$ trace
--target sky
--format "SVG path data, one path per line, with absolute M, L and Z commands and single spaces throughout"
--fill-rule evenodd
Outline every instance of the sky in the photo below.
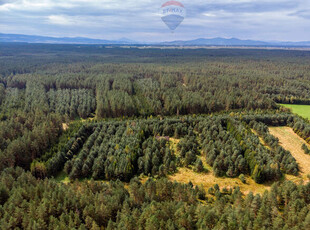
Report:
M 217 37 L 246 39 L 268 41 L 310 41 L 310 0 L 190 0 L 179 0 L 186 9 L 186 17 L 173 34 L 161 19 L 160 8 L 167 1 L 157 0 L 0 0 L 0 33 L 8 33 L 62 37 L 84 37 L 114 40 L 122 38 L 126 38 L 137 41 L 160 41 L 187 40 L 201 38 L 213 38 Z

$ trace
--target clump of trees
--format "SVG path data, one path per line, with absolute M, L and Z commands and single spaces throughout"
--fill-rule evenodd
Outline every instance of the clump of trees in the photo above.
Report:
M 22 111 L 18 111 L 12 114 L 12 116 L 8 117 L 4 120 L 0 121 L 0 160 L 1 164 L 0 169 L 2 170 L 6 167 L 10 167 L 19 166 L 29 170 L 32 161 L 43 155 L 45 151 L 46 151 L 57 142 L 58 138 L 62 132 L 62 119 L 60 116 L 53 114 L 45 115 L 39 111 L 29 114 Z
M 306 144 L 302 144 L 302 149 L 305 153 L 306 154 L 310 154 L 310 150 Z
M 271 154 L 268 149 L 263 146 L 257 136 L 255 136 L 252 132 L 242 125 L 241 121 L 232 120 L 230 119 L 227 124 L 227 128 L 234 136 L 239 143 L 244 153 L 244 156 L 246 160 L 250 170 L 250 174 L 253 179 L 258 183 L 262 183 L 269 180 L 275 180 L 279 179 L 282 175 L 280 168 L 279 163 L 273 159 Z
M 199 129 L 200 137 L 202 144 L 202 149 L 206 159 L 207 163 L 213 167 L 214 172 L 215 176 L 222 176 L 235 177 L 242 173 L 248 173 L 248 165 L 247 165 L 243 155 L 242 149 L 237 141 L 232 134 L 227 131 L 225 127 L 226 122 L 220 118 L 216 118 L 206 119 L 199 123 Z
M 91 114 L 95 112 L 96 108 L 96 103 L 94 95 L 93 90 L 89 89 L 62 89 L 56 90 L 52 89 L 47 92 L 49 107 L 50 111 L 55 112 L 59 114 L 66 115 L 73 119 L 77 117 L 86 118 L 90 116 Z
M 261 122 L 251 121 L 250 124 L 253 128 L 263 139 L 266 144 L 270 147 L 271 151 L 270 153 L 271 153 L 277 162 L 279 162 L 282 171 L 290 174 L 297 175 L 298 171 L 298 165 L 296 161 L 289 151 L 285 150 L 284 148 L 279 145 L 279 140 L 275 137 L 269 133 L 269 131 L 268 126 Z

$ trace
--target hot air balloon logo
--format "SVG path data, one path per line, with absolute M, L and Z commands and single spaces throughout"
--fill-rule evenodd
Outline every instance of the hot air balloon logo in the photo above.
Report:
M 164 3 L 161 8 L 160 11 L 162 21 L 163 21 L 172 32 L 181 24 L 184 19 L 186 15 L 186 10 L 182 3 L 181 3 L 177 1 L 169 1 L 165 3 Z

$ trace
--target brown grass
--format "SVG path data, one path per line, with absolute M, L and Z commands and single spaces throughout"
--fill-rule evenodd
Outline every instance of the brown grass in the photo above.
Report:
M 239 186 L 242 193 L 246 195 L 250 192 L 262 194 L 265 190 L 269 190 L 271 186 L 272 182 L 264 184 L 258 184 L 249 176 L 245 176 L 246 180 L 245 184 L 242 183 L 239 178 L 228 178 L 222 177 L 218 178 L 213 175 L 213 171 L 211 166 L 207 164 L 203 156 L 200 156 L 205 168 L 208 170 L 208 173 L 195 173 L 192 169 L 188 168 L 179 168 L 177 173 L 176 173 L 167 177 L 172 181 L 176 181 L 182 183 L 187 183 L 191 182 L 195 185 L 202 185 L 206 191 L 211 187 L 212 187 L 217 183 L 221 189 L 226 188 L 231 188 Z M 270 133 L 275 136 L 279 138 L 280 143 L 283 147 L 291 152 L 293 156 L 297 161 L 299 165 L 301 171 L 301 175 L 297 177 L 290 175 L 285 175 L 285 180 L 290 180 L 296 183 L 300 183 L 309 181 L 306 174 L 310 174 L 310 156 L 305 154 L 301 148 L 301 145 L 306 142 L 296 134 L 294 132 L 291 128 L 287 127 L 270 127 Z M 175 151 L 176 155 L 178 155 L 177 146 L 179 139 L 170 138 L 170 143 L 171 149 Z M 270 148 L 258 134 L 253 130 L 251 131 L 258 136 L 261 142 L 265 147 Z M 145 177 L 140 180 L 144 183 L 148 178 Z
M 62 128 L 64 131 L 68 129 L 69 127 L 67 123 L 62 123 Z
M 259 139 L 262 145 L 268 149 L 271 150 L 270 145 L 269 147 L 267 143 L 266 145 L 266 143 L 260 135 L 253 129 L 250 130 L 259 138 Z
M 292 155 L 296 160 L 299 166 L 300 171 L 300 175 L 299 177 L 287 176 L 287 179 L 289 179 L 293 181 L 297 181 L 301 179 L 303 179 L 305 182 L 308 181 L 307 175 L 310 174 L 310 155 L 305 154 L 301 147 L 303 143 L 306 144 L 310 148 L 309 144 L 305 143 L 307 142 L 301 138 L 294 132 L 292 128 L 288 127 L 270 127 L 269 129 L 271 134 L 278 138 L 280 142 L 279 142 L 282 147 L 287 150 L 291 152 Z
M 170 145 L 170 149 L 176 154 L 178 154 L 177 147 L 177 145 L 180 141 L 180 139 L 172 138 L 169 139 Z
M 242 183 L 239 178 L 226 178 L 222 177 L 218 178 L 213 175 L 212 171 L 211 171 L 207 173 L 197 173 L 190 169 L 186 168 L 179 168 L 178 172 L 175 174 L 168 177 L 171 181 L 175 181 L 183 183 L 189 183 L 190 181 L 195 185 L 201 185 L 205 188 L 206 192 L 208 189 L 216 184 L 218 184 L 221 189 L 225 187 L 229 189 L 238 186 L 240 187 L 241 193 L 242 191 L 245 195 L 252 191 L 254 193 L 263 193 L 266 189 L 270 189 L 271 184 L 259 184 L 255 183 L 253 179 L 248 176 L 246 176 L 246 184 Z
M 241 191 L 245 194 L 247 194 L 252 191 L 254 193 L 263 193 L 266 189 L 270 189 L 271 184 L 257 184 L 250 176 L 246 176 L 246 184 L 242 183 L 239 178 L 227 178 L 221 177 L 219 178 L 214 176 L 212 167 L 207 162 L 202 155 L 199 156 L 203 163 L 204 167 L 209 172 L 205 173 L 195 173 L 192 169 L 188 168 L 179 168 L 177 173 L 176 173 L 167 177 L 172 181 L 176 181 L 182 183 L 187 183 L 191 182 L 195 185 L 202 185 L 206 191 L 211 187 L 212 187 L 216 184 L 218 184 L 220 188 L 233 188 L 239 186 Z M 178 155 L 177 146 L 179 139 L 170 138 L 170 147 L 174 150 L 176 155 Z

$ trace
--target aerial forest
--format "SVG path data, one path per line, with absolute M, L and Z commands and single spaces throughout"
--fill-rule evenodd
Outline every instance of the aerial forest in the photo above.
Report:
M 269 127 L 288 127 L 304 142 L 300 149 L 306 157 L 310 154 L 310 121 L 292 112 L 279 104 L 310 105 L 310 53 L 306 51 L 287 50 L 233 49 L 163 49 L 139 47 L 124 48 L 86 45 L 0 44 L 0 229 L 254 229 L 310 229 L 310 181 L 298 183 L 285 179 L 299 176 L 302 171 L 293 153 L 282 146 L 281 141 L 270 132 Z M 171 181 L 170 176 L 177 174 L 181 169 L 190 171 L 198 175 L 211 175 L 216 178 L 246 181 L 251 180 L 254 184 L 268 186 L 263 193 L 244 192 L 234 183 L 225 187 L 215 184 L 207 189 L 199 184 Z

